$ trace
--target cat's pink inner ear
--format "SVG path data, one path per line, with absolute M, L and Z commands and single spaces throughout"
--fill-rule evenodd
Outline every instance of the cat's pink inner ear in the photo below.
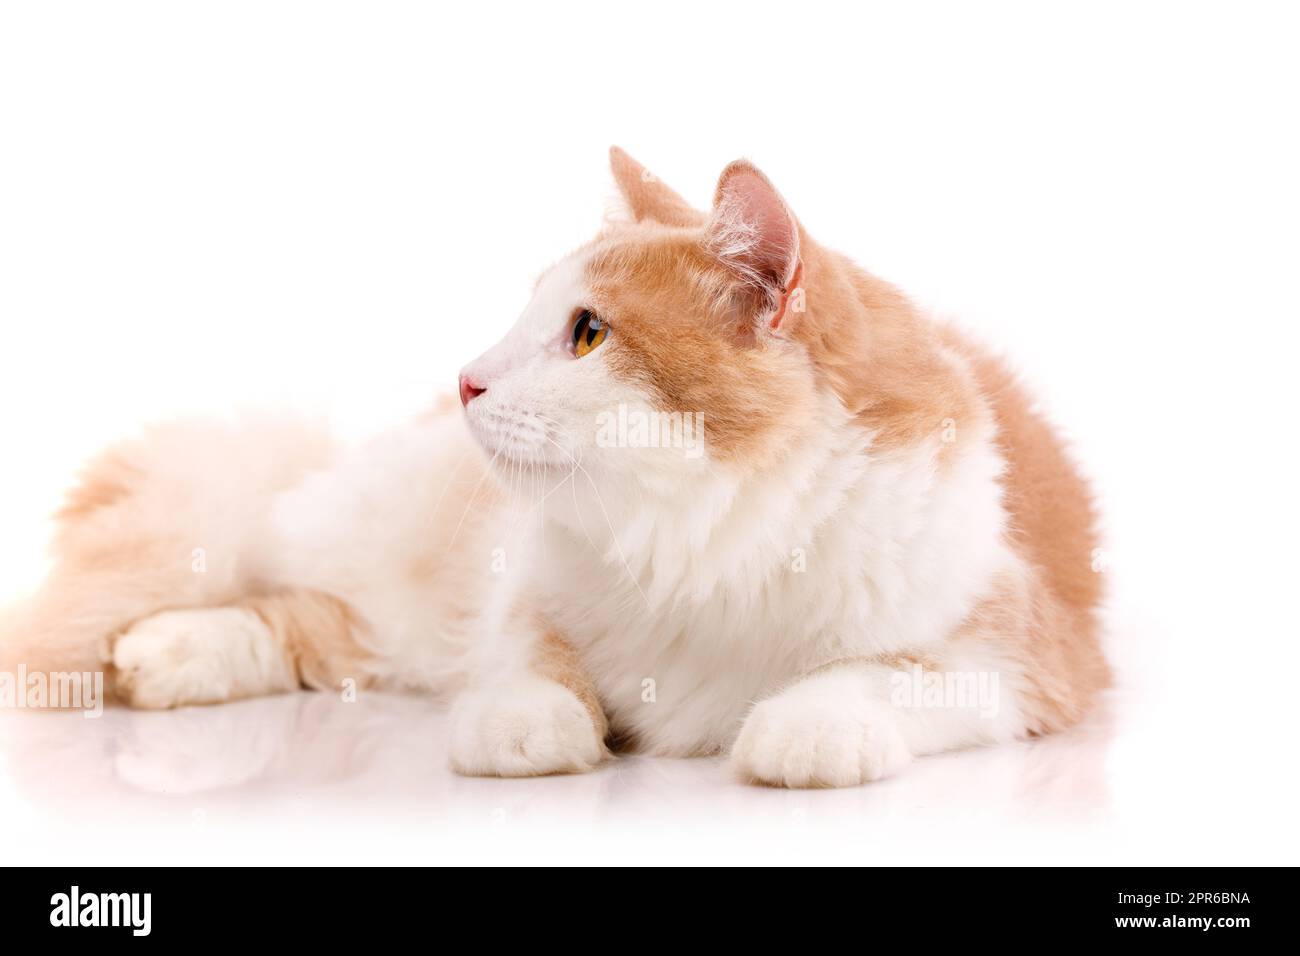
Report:
M 636 221 L 651 220 L 670 226 L 698 226 L 706 220 L 705 214 L 693 208 L 675 192 L 619 147 L 613 145 L 610 150 L 611 169 L 623 198 Z
M 777 313 L 773 327 L 779 325 L 800 270 L 798 225 L 786 203 L 761 171 L 742 159 L 729 165 L 719 180 L 708 236 L 710 247 L 745 280 L 763 292 Z

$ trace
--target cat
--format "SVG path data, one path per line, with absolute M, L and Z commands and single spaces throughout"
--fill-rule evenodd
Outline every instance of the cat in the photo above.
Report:
M 114 695 L 137 708 L 171 708 L 299 689 L 417 688 L 450 696 L 450 764 L 462 774 L 522 776 L 590 770 L 625 748 L 665 756 L 722 755 L 745 781 L 788 787 L 845 787 L 892 776 L 917 756 L 1057 731 L 1081 720 L 1111 679 L 1099 638 L 1095 518 L 1089 492 L 1054 433 L 1001 362 L 959 333 L 924 316 L 898 290 L 813 240 L 765 175 L 743 159 L 722 171 L 709 213 L 694 208 L 617 147 L 610 158 L 624 210 L 591 241 L 545 272 L 514 328 L 459 374 L 459 397 L 351 452 L 302 422 L 272 419 L 166 425 L 107 451 L 90 464 L 59 515 L 52 572 L 6 627 L 0 663 L 50 671 L 108 670 Z

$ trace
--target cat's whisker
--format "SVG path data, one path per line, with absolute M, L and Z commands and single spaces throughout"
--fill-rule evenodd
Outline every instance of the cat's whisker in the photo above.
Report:
M 471 509 L 474 505 L 483 486 L 491 474 L 491 469 L 501 454 L 500 447 L 492 457 L 470 496 L 443 555 L 449 554 L 454 546 L 466 519 Z
M 613 543 L 618 552 L 620 560 L 628 576 L 648 609 L 651 605 L 630 565 L 624 553 L 617 533 L 608 514 L 604 501 L 594 481 L 581 463 L 559 444 L 548 436 L 547 440 L 563 453 L 569 456 L 574 463 L 576 470 L 581 472 L 588 482 L 600 506 L 602 514 L 609 529 Z M 575 489 L 575 507 L 577 505 Z
M 535 504 L 530 509 L 525 518 L 526 519 L 532 515 L 532 513 L 545 504 L 546 500 L 550 498 L 561 486 L 572 479 L 578 470 L 575 466 L 570 472 L 554 485 L 550 490 L 545 492 Z M 540 472 L 536 472 L 537 477 L 540 481 Z
M 513 519 L 517 514 L 517 496 L 514 482 L 516 467 L 516 463 L 512 454 L 507 455 L 505 473 L 502 480 L 507 497 L 507 515 L 511 516 L 511 529 L 513 529 Z
M 447 476 L 431 510 L 424 518 L 422 524 L 426 532 L 424 537 L 427 541 L 430 533 L 436 525 L 437 517 L 440 513 L 441 506 L 458 473 L 466 461 L 478 454 L 477 449 L 471 449 L 461 454 Z

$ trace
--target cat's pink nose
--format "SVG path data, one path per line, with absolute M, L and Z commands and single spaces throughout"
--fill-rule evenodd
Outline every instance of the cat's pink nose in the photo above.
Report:
M 475 384 L 471 378 L 462 372 L 459 377 L 459 389 L 460 397 L 463 406 L 467 406 L 470 401 L 477 396 L 485 392 L 486 388 Z

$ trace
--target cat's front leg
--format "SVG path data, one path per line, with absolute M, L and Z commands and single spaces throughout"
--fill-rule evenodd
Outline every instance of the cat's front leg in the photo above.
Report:
M 578 772 L 592 769 L 606 757 L 607 720 L 575 651 L 557 634 L 543 630 L 529 642 L 528 667 L 498 673 L 463 692 L 452 711 L 450 734 L 450 761 L 454 770 L 464 775 L 515 777 Z
M 875 692 L 869 664 L 845 663 L 803 679 L 753 706 L 731 751 L 731 765 L 741 776 L 754 782 L 787 787 L 849 787 L 889 776 L 906 766 L 913 756 L 904 739 L 897 715 L 893 713 L 888 699 Z
M 813 673 L 752 707 L 731 753 L 731 765 L 741 776 L 754 782 L 785 787 L 838 787 L 858 785 L 892 776 L 915 757 L 1013 736 L 1014 715 L 1001 706 L 997 674 L 954 669 L 955 661 L 942 662 L 924 655 L 900 655 L 890 659 L 843 661 Z

